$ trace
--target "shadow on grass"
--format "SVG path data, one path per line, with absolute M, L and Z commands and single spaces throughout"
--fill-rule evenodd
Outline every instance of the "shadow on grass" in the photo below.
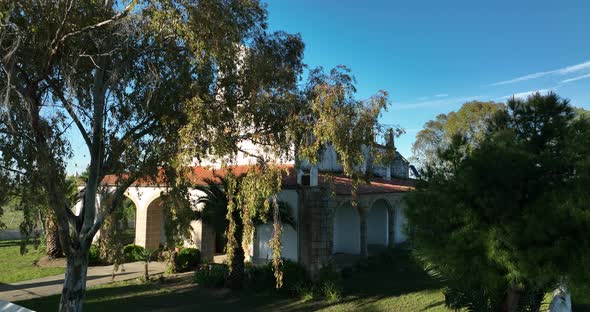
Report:
M 379 296 L 397 296 L 418 291 L 437 290 L 443 287 L 441 284 L 430 277 L 414 259 L 409 251 L 405 250 L 396 249 L 394 250 L 389 250 L 378 256 L 367 259 L 358 263 L 352 268 L 343 270 L 346 294 Z
M 296 300 L 267 293 L 254 293 L 249 291 L 233 292 L 227 289 L 207 289 L 201 288 L 194 284 L 182 287 L 175 283 L 170 283 L 141 284 L 127 285 L 89 290 L 85 298 L 84 311 L 107 311 L 111 312 L 120 311 L 130 312 L 135 311 L 192 311 L 206 309 L 218 312 L 225 311 L 305 311 L 316 310 L 331 305 L 324 302 L 313 302 L 301 304 Z M 38 311 L 55 311 L 59 303 L 59 296 L 48 297 L 17 302 L 20 305 Z
M 9 247 L 20 246 L 20 244 L 21 244 L 19 240 L 0 240 L 0 248 Z
M 23 289 L 28 289 L 41 287 L 55 285 L 64 285 L 64 280 L 62 277 L 61 279 L 44 281 L 38 282 L 25 282 L 21 284 L 15 285 L 10 284 L 0 283 L 0 292 L 16 290 Z M 88 276 L 86 281 L 97 279 L 108 277 L 112 277 L 112 274 L 107 274 L 103 275 Z M 118 277 L 123 275 L 134 274 L 134 272 L 121 272 L 116 274 Z
M 415 292 L 441 289 L 440 285 L 432 280 L 413 260 L 407 251 L 389 251 L 384 254 L 361 262 L 353 268 L 344 271 L 344 297 L 335 303 L 323 300 L 303 302 L 298 299 L 281 296 L 272 291 L 264 292 L 256 292 L 248 290 L 233 292 L 227 289 L 206 289 L 193 284 L 191 275 L 148 284 L 137 284 L 133 282 L 123 282 L 92 289 L 87 292 L 84 311 L 123 311 L 127 312 L 152 310 L 163 311 L 180 311 L 211 310 L 216 312 L 229 311 L 313 311 L 337 305 L 365 311 L 375 310 L 381 300 Z M 37 311 L 56 311 L 60 296 L 42 298 L 18 302 L 18 304 Z M 434 308 L 444 305 L 443 301 L 438 300 L 425 304 L 423 310 Z

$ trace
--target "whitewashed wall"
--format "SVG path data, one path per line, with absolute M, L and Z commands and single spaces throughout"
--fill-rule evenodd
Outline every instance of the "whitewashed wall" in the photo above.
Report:
M 401 243 L 406 242 L 407 238 L 403 230 L 404 227 L 407 221 L 404 213 L 405 207 L 405 203 L 401 202 L 396 208 L 395 230 L 395 243 Z
M 387 246 L 388 242 L 388 211 L 389 205 L 383 200 L 377 200 L 371 208 L 367 217 L 367 241 L 369 245 L 376 245 Z
M 349 202 L 345 204 L 340 206 L 335 209 L 334 217 L 333 240 L 334 238 L 333 247 L 333 253 L 337 253 L 360 254 L 360 226 L 358 212 L 352 208 Z
M 272 220 L 269 220 L 269 223 L 262 225 L 256 226 L 256 233 L 254 242 L 254 246 L 257 250 L 251 250 L 250 257 L 254 257 L 255 253 L 258 259 L 272 259 L 272 251 L 269 245 L 269 241 L 272 237 L 273 231 Z M 282 250 L 282 257 L 290 260 L 297 261 L 298 259 L 298 239 L 296 230 L 290 226 L 283 224 L 283 232 L 281 236 Z M 298 195 L 296 190 L 282 190 L 278 197 L 279 200 L 288 203 L 292 210 L 292 214 L 298 224 Z

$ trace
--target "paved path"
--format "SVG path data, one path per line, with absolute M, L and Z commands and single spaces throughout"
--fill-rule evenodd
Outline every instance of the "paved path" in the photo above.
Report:
M 0 282 L 0 299 L 11 302 L 53 295 L 61 293 L 64 280 L 64 274 L 36 279 L 6 284 Z M 99 266 L 95 267 L 90 267 L 88 271 L 87 282 L 87 287 L 108 283 L 112 281 L 112 266 Z M 137 278 L 143 276 L 144 268 L 143 262 L 134 262 L 124 264 L 125 272 L 120 271 L 116 274 L 115 281 L 122 281 Z M 159 274 L 165 272 L 166 268 L 166 264 L 162 262 L 150 262 L 149 267 L 149 271 L 150 275 Z

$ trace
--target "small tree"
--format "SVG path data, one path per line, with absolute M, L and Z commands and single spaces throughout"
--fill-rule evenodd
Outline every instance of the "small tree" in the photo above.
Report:
M 408 208 L 406 212 L 409 238 L 415 244 L 417 252 L 431 270 L 447 283 L 447 305 L 456 308 L 466 307 L 483 311 L 536 311 L 546 293 L 561 283 L 570 284 L 590 277 L 587 262 L 590 256 L 590 238 L 586 234 L 590 229 L 590 210 L 587 204 L 589 197 L 587 186 L 590 179 L 590 124 L 588 120 L 576 118 L 569 103 L 554 94 L 543 96 L 536 94 L 525 100 L 510 99 L 507 111 L 500 111 L 489 125 L 486 137 L 467 155 L 460 153 L 467 141 L 460 138 L 454 139 L 449 147 L 438 155 L 448 166 L 427 166 L 425 178 L 418 186 L 417 191 L 407 195 Z
M 149 282 L 149 264 L 154 254 L 157 250 L 153 250 L 146 248 L 144 250 L 143 248 L 139 254 L 140 259 L 144 264 L 144 274 L 143 278 L 145 282 Z

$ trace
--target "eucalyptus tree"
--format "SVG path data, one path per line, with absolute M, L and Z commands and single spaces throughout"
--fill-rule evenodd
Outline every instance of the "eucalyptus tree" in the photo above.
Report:
M 473 101 L 463 104 L 457 112 L 451 112 L 437 115 L 434 120 L 430 120 L 425 123 L 423 129 L 417 133 L 415 142 L 412 147 L 413 159 L 420 165 L 425 167 L 431 165 L 440 165 L 441 160 L 438 156 L 438 151 L 446 149 L 452 144 L 452 138 L 458 135 L 466 138 L 468 143 L 463 148 L 462 154 L 467 153 L 483 140 L 487 132 L 486 129 L 489 122 L 497 112 L 504 109 L 504 103 L 487 102 Z
M 154 175 L 163 169 L 172 193 L 180 184 L 182 171 L 175 156 L 186 148 L 198 157 L 205 153 L 220 156 L 228 155 L 237 149 L 236 133 L 230 131 L 240 124 L 256 130 L 253 139 L 281 143 L 274 146 L 287 146 L 274 127 L 280 122 L 269 123 L 266 116 L 281 117 L 288 112 L 282 104 L 290 102 L 283 91 L 294 85 L 300 71 L 303 45 L 299 37 L 283 33 L 266 34 L 265 9 L 258 1 L 158 1 L 122 3 L 115 1 L 1 1 L 0 5 L 1 19 L 0 40 L 2 93 L 0 111 L 0 152 L 2 173 L 18 190 L 42 190 L 49 207 L 56 215 L 61 243 L 67 258 L 66 276 L 60 306 L 61 311 L 80 311 L 84 297 L 89 248 L 104 220 L 123 199 L 125 190 L 139 178 Z M 86 145 L 89 156 L 88 176 L 85 187 L 75 197 L 83 206 L 78 213 L 72 210 L 73 203 L 66 196 L 66 166 L 73 143 Z M 100 187 L 101 180 L 108 174 L 118 176 L 116 187 L 107 190 Z M 108 195 L 110 200 L 97 204 L 98 194 Z

